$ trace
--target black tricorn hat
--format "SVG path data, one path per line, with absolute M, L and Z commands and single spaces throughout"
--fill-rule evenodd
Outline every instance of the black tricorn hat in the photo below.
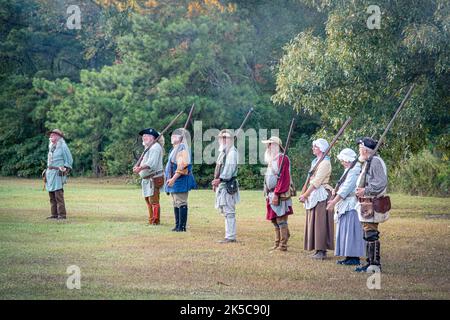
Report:
M 356 141 L 358 145 L 361 144 L 362 144 L 366 147 L 370 149 L 374 150 L 378 142 L 375 140 L 369 137 L 361 137 L 363 138 L 358 138 Z
M 140 134 L 141 136 L 145 134 L 153 135 L 156 139 L 159 135 L 159 134 L 155 129 L 151 128 L 147 128 L 142 130 L 139 132 L 139 136 Z

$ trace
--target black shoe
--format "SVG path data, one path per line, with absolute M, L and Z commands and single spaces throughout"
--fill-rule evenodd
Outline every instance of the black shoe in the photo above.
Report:
M 341 264 L 343 265 L 360 265 L 360 259 L 358 258 L 350 258 L 348 259 Z
M 344 258 L 346 259 L 339 260 L 335 263 L 337 264 L 341 264 L 339 265 L 345 264 L 345 262 L 346 262 L 350 259 L 347 257 Z
M 50 216 L 45 219 L 58 219 L 58 216 Z
M 66 216 L 59 216 L 58 215 L 57 220 L 65 220 L 66 218 Z
M 371 265 L 367 264 L 366 265 L 359 267 L 358 267 L 354 270 L 357 272 L 367 272 L 367 268 Z

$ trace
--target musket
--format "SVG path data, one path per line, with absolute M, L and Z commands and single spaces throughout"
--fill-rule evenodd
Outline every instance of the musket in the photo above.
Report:
M 189 113 L 187 119 L 183 128 L 183 136 L 185 140 L 186 138 L 186 131 L 193 114 L 195 103 L 192 104 L 192 105 Z M 188 164 L 187 166 L 184 168 L 187 168 Z
M 366 162 L 369 164 L 372 159 L 376 154 L 378 150 L 386 136 L 388 131 L 389 131 L 392 126 L 394 121 L 402 109 L 409 98 L 415 86 L 415 83 L 412 83 L 407 93 L 400 104 L 384 131 L 377 143 L 374 150 L 373 149 L 373 153 Z M 370 165 L 365 165 L 362 170 L 361 175 L 362 173 L 362 177 L 365 177 L 368 169 Z M 359 182 L 358 188 L 363 188 L 365 185 L 365 179 L 360 179 L 360 184 Z
M 153 145 L 159 141 L 159 140 L 164 134 L 176 121 L 184 112 L 182 110 L 159 134 L 159 136 L 145 149 L 136 163 L 134 167 L 140 166 L 141 163 L 145 155 Z
M 284 161 L 288 149 L 290 145 L 291 137 L 295 120 L 295 118 L 292 118 L 291 122 L 290 127 L 285 145 L 284 151 L 282 157 L 281 163 L 277 176 L 277 181 L 278 181 L 281 175 L 282 169 L 283 169 Z
M 358 156 L 352 163 L 348 169 L 345 173 L 338 181 L 333 191 L 333 195 L 331 200 L 333 200 L 337 193 L 340 187 L 345 181 L 347 177 L 349 172 L 353 169 L 358 162 L 359 161 Z
M 233 134 L 233 140 L 234 142 L 234 138 L 238 136 L 242 130 L 244 126 L 249 118 L 249 117 L 254 110 L 254 109 L 252 106 L 247 113 L 246 116 L 242 122 L 240 126 L 237 131 Z M 218 179 L 220 175 L 220 173 L 221 167 L 218 168 L 216 167 L 214 178 L 214 179 Z M 213 190 L 214 192 L 216 188 L 213 185 Z M 221 164 L 220 166 L 224 165 L 225 164 Z
M 255 108 L 251 107 L 248 112 L 246 116 L 241 124 L 241 126 L 239 128 L 234 134 L 233 138 L 238 136 L 242 130 L 244 126 L 249 118 L 250 114 L 255 110 L 253 109 Z
M 190 111 L 188 115 L 188 117 L 183 128 L 185 130 L 186 130 L 189 123 L 192 117 L 192 116 L 194 109 L 195 103 L 193 103 L 191 107 Z
M 319 159 L 314 166 L 308 173 L 308 175 L 305 183 L 302 188 L 302 194 L 306 192 L 311 178 L 312 176 L 315 172 L 320 164 L 328 154 L 331 149 L 343 133 L 345 129 L 350 123 L 352 120 L 351 116 L 345 122 L 333 139 L 329 146 Z

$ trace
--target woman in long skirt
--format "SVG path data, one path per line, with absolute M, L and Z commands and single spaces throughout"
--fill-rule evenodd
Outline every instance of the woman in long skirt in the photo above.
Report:
M 334 190 L 334 199 L 328 202 L 327 210 L 332 211 L 335 209 L 334 219 L 336 224 L 336 237 L 335 256 L 339 256 L 346 257 L 342 260 L 337 261 L 338 264 L 349 265 L 360 265 L 360 257 L 365 255 L 362 224 L 359 221 L 357 212 L 355 208 L 357 201 L 355 194 L 356 183 L 361 169 L 361 164 L 357 163 L 350 169 L 357 156 L 353 150 L 346 148 L 339 153 L 338 158 L 345 169 L 340 181 L 340 186 L 338 190 Z

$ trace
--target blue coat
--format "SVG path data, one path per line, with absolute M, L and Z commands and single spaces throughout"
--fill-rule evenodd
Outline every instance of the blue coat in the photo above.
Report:
M 73 159 L 70 151 L 67 145 L 63 139 L 60 139 L 57 143 L 56 148 L 52 151 L 51 147 L 48 156 L 48 161 L 47 166 L 57 167 L 61 167 L 63 166 L 71 169 L 73 164 Z M 58 190 L 63 189 L 63 185 L 67 182 L 67 176 L 59 176 L 58 170 L 48 169 L 46 171 L 46 188 L 48 192 L 52 192 Z
M 165 192 L 170 193 L 181 193 L 188 192 L 193 189 L 197 189 L 197 185 L 194 177 L 192 173 L 192 164 L 189 164 L 187 168 L 189 173 L 186 175 L 182 175 L 177 179 L 172 187 L 170 187 L 165 183 Z M 173 149 L 169 152 L 169 159 L 166 165 L 165 169 L 165 173 L 166 181 L 170 179 L 175 173 L 177 169 L 176 157 L 171 157 Z

